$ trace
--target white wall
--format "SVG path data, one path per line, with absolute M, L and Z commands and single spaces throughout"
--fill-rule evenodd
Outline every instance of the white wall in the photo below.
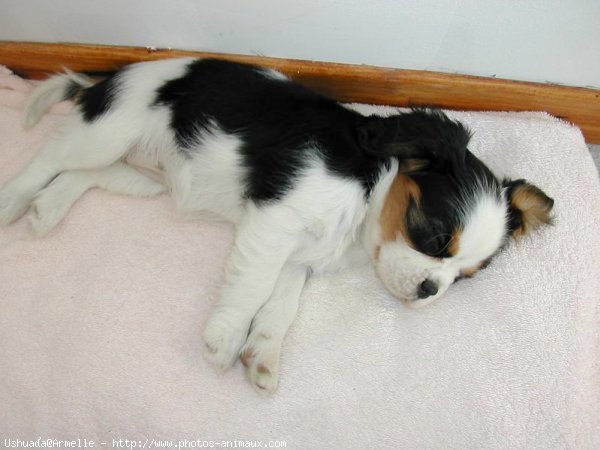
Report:
M 312 0 L 96 0 L 0 0 L 0 39 L 57 42 L 61 41 L 179 48 L 366 64 L 403 68 L 435 70 L 514 79 L 600 87 L 600 0 Z

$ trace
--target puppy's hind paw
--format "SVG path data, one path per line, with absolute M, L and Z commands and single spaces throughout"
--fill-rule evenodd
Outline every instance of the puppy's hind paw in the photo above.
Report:
M 278 386 L 279 376 L 279 357 L 280 347 L 273 342 L 270 342 L 270 338 L 263 335 L 255 336 L 251 334 L 241 352 L 240 359 L 242 363 L 246 368 L 246 373 L 248 380 L 254 389 L 261 395 L 265 396 L 273 394 L 276 390 Z

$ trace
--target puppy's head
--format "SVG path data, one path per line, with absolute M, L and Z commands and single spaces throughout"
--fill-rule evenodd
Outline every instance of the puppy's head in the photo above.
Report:
M 553 200 L 536 187 L 523 180 L 500 180 L 466 148 L 471 134 L 460 123 L 452 121 L 440 112 L 414 111 L 405 115 L 387 118 L 381 130 L 389 136 L 377 135 L 380 157 L 386 155 L 398 158 L 398 171 L 390 174 L 385 193 L 380 197 L 371 251 L 377 273 L 390 292 L 411 306 L 422 306 L 438 298 L 458 279 L 472 276 L 489 262 L 492 257 L 504 246 L 509 237 L 518 237 L 534 231 L 541 225 L 550 223 Z

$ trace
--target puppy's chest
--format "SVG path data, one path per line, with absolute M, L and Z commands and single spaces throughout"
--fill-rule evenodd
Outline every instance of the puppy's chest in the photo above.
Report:
M 313 220 L 307 221 L 299 236 L 298 246 L 292 257 L 293 261 L 310 267 L 315 274 L 340 270 L 363 260 L 365 254 L 360 243 L 360 238 L 366 209 L 359 205 L 353 205 L 353 208 L 345 209 L 341 208 L 335 209 L 324 216 L 315 216 Z
M 311 267 L 314 272 L 323 272 L 333 270 L 344 266 L 348 250 L 358 243 L 368 207 L 363 189 L 359 181 L 348 177 L 341 177 L 331 173 L 320 160 L 315 160 L 296 182 L 291 190 L 276 208 L 281 212 L 282 220 L 288 230 L 293 230 L 295 242 L 295 250 L 289 259 L 293 262 Z

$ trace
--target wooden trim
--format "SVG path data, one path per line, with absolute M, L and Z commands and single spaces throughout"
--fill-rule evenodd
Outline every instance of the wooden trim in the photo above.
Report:
M 581 128 L 588 142 L 600 144 L 600 90 L 424 71 L 383 68 L 379 67 L 306 61 L 265 57 L 177 50 L 150 49 L 135 47 L 103 46 L 95 45 L 0 42 L 0 62 L 18 73 L 34 78 L 42 78 L 47 73 L 59 71 L 63 65 L 75 71 L 98 72 L 113 70 L 127 63 L 182 56 L 212 57 L 251 63 L 279 70 L 299 82 L 342 101 L 401 106 L 436 106 L 449 109 L 471 110 L 518 111 L 542 110 L 574 123 Z

